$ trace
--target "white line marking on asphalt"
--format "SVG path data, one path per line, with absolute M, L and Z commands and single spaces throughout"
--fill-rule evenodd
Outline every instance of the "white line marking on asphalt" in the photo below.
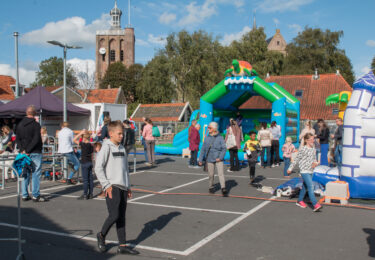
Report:
M 194 252 L 217 237 L 233 227 L 234 226 L 242 221 L 262 208 L 272 202 L 270 201 L 265 201 L 260 204 L 232 221 L 215 232 L 208 236 L 203 239 L 184 251 L 184 255 L 186 256 Z M 269 199 L 271 199 L 275 198 L 275 196 L 273 196 Z
M 228 211 L 202 208 L 198 208 L 179 206 L 162 204 L 150 203 L 146 203 L 135 201 L 131 201 L 133 202 L 127 202 L 129 203 L 138 205 L 142 205 L 159 207 L 170 208 L 188 210 L 198 211 L 205 212 L 222 213 L 240 215 L 247 213 L 245 212 Z M 81 196 L 73 195 L 66 195 L 55 193 L 41 193 L 44 195 L 50 195 L 55 196 L 73 198 L 77 198 Z M 103 201 L 106 199 L 98 198 L 93 198 L 93 200 L 98 200 Z
M 40 190 L 41 194 L 42 193 L 46 191 L 54 190 L 63 188 L 67 188 L 67 185 L 58 185 L 60 186 L 55 186 L 53 187 Z M 14 194 L 12 195 L 0 197 L 0 200 L 9 198 L 19 196 L 16 194 Z M 82 184 L 78 184 L 76 185 L 80 185 Z M 22 194 L 21 195 L 22 197 Z
M 72 238 L 80 239 L 90 241 L 97 242 L 97 238 L 87 237 L 89 236 L 76 235 L 72 234 L 53 231 L 36 228 L 21 226 L 22 229 L 25 230 L 37 232 L 54 235 L 65 237 Z M 180 255 L 184 255 L 184 252 L 182 251 L 173 250 L 161 248 L 146 246 L 129 244 L 132 246 L 137 248 L 138 249 L 142 249 L 146 250 L 159 252 L 173 254 Z M 16 225 L 0 222 L 0 225 L 3 226 L 13 228 L 18 228 L 18 226 Z M 118 241 L 106 240 L 107 243 L 111 243 L 118 244 Z
M 188 210 L 199 211 L 208 212 L 221 213 L 234 214 L 241 215 L 246 213 L 247 212 L 242 212 L 228 211 L 218 210 L 201 208 L 197 208 L 178 206 L 171 205 L 157 204 L 150 203 L 136 202 L 131 202 L 129 203 L 140 205 L 152 206 L 159 207 L 171 208 Z
M 171 188 L 160 191 L 159 192 L 161 193 L 170 191 L 193 184 L 198 183 L 196 182 L 201 182 L 201 181 L 209 179 L 207 178 L 209 177 L 204 177 L 206 178 L 203 178 L 187 183 Z M 137 198 L 131 199 L 127 202 L 129 202 L 136 201 L 141 199 L 151 197 L 157 195 L 155 194 L 148 194 L 150 195 L 145 195 Z
M 201 176 L 207 176 L 207 174 L 201 173 L 193 173 L 175 172 L 168 172 L 162 171 L 148 170 L 144 172 L 160 173 L 169 174 L 184 175 Z M 242 178 L 249 179 L 249 176 L 245 176 L 231 175 L 226 175 L 226 178 L 233 177 L 238 178 Z M 288 179 L 282 178 L 273 178 L 265 177 L 265 180 L 281 180 L 285 181 Z

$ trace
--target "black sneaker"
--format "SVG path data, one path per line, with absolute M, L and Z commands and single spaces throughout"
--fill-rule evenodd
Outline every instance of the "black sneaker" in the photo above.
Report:
M 76 199 L 79 200 L 87 200 L 88 199 L 87 196 L 89 195 L 82 194 L 81 196 Z
M 101 233 L 100 231 L 98 234 L 97 232 L 97 242 L 99 251 L 103 253 L 106 252 L 107 248 L 106 250 L 105 239 Z
M 215 188 L 209 188 L 209 192 L 210 194 L 214 194 L 215 192 Z
M 117 250 L 118 255 L 119 254 L 123 254 L 138 255 L 139 253 L 139 252 L 131 248 L 124 246 L 119 246 Z
M 222 193 L 224 197 L 227 197 L 228 196 L 228 192 L 226 188 L 222 188 Z
M 27 201 L 31 200 L 31 197 L 29 196 L 25 197 L 22 197 L 22 201 Z
M 89 199 L 93 199 L 93 195 L 92 194 L 88 194 L 86 197 L 87 201 Z
M 35 203 L 36 202 L 45 202 L 50 201 L 48 199 L 42 196 L 39 196 L 35 198 L 34 196 L 32 199 Z

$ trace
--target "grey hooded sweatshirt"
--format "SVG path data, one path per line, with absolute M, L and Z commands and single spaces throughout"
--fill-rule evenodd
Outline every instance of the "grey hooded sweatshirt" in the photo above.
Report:
M 129 177 L 129 171 L 128 166 L 127 155 L 125 149 L 122 144 L 117 145 L 108 139 L 105 139 L 102 144 L 102 148 L 97 155 L 95 165 L 95 172 L 99 181 L 100 181 L 103 191 L 113 185 L 122 189 L 128 190 L 130 186 Z

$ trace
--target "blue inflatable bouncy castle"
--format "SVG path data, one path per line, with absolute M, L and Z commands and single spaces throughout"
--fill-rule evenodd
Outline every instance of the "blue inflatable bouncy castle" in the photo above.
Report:
M 329 181 L 339 179 L 348 182 L 349 185 L 350 197 L 355 198 L 375 199 L 375 78 L 372 71 L 356 81 L 353 85 L 353 93 L 345 111 L 344 117 L 343 156 L 341 172 L 336 168 L 331 168 L 324 166 L 318 166 L 315 171 L 313 180 L 317 181 L 324 185 Z

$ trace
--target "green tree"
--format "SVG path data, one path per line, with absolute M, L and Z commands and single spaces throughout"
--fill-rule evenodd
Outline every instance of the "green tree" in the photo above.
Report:
M 63 86 L 63 58 L 52 57 L 42 61 L 39 66 L 39 71 L 36 72 L 36 80 L 32 84 L 32 86 Z M 78 86 L 78 81 L 76 77 L 75 78 L 75 73 L 72 67 L 67 63 L 66 80 L 67 86 L 74 87 Z
M 165 55 L 159 53 L 144 67 L 141 78 L 137 85 L 136 90 L 136 102 L 141 103 L 167 103 L 172 101 L 175 96 L 175 90 L 172 84 L 171 79 L 169 72 L 169 66 L 168 61 Z
M 100 81 L 100 85 L 99 87 L 103 89 L 110 88 L 116 88 L 123 87 L 126 81 L 126 76 L 127 72 L 126 68 L 123 63 L 119 62 L 115 62 L 110 64 L 104 76 Z
M 338 69 L 347 82 L 352 85 L 354 77 L 352 66 L 348 57 L 346 56 L 345 51 L 338 48 L 340 41 L 340 39 L 343 35 L 343 31 L 334 31 L 326 30 L 324 31 L 319 28 L 314 29 L 312 28 L 306 27 L 304 31 L 298 34 L 287 47 L 287 55 L 283 74 L 312 74 L 316 68 L 321 73 L 335 73 Z
M 136 89 L 142 77 L 143 67 L 143 65 L 139 64 L 133 64 L 127 69 L 126 70 L 126 75 L 124 83 L 122 87 L 125 96 L 127 100 L 127 102 L 133 102 L 137 100 L 136 94 Z
M 199 102 L 199 97 L 216 84 L 222 79 L 222 73 L 219 55 L 222 48 L 217 38 L 213 40 L 213 36 L 201 30 L 190 34 L 186 31 L 182 31 L 177 34 L 173 33 L 167 37 L 167 43 L 165 49 L 161 51 L 166 55 L 169 70 L 169 74 L 172 82 L 176 87 L 177 100 L 184 102 L 189 100 L 193 107 L 197 107 Z
M 375 55 L 373 59 L 372 58 L 371 68 L 374 74 L 375 74 Z

